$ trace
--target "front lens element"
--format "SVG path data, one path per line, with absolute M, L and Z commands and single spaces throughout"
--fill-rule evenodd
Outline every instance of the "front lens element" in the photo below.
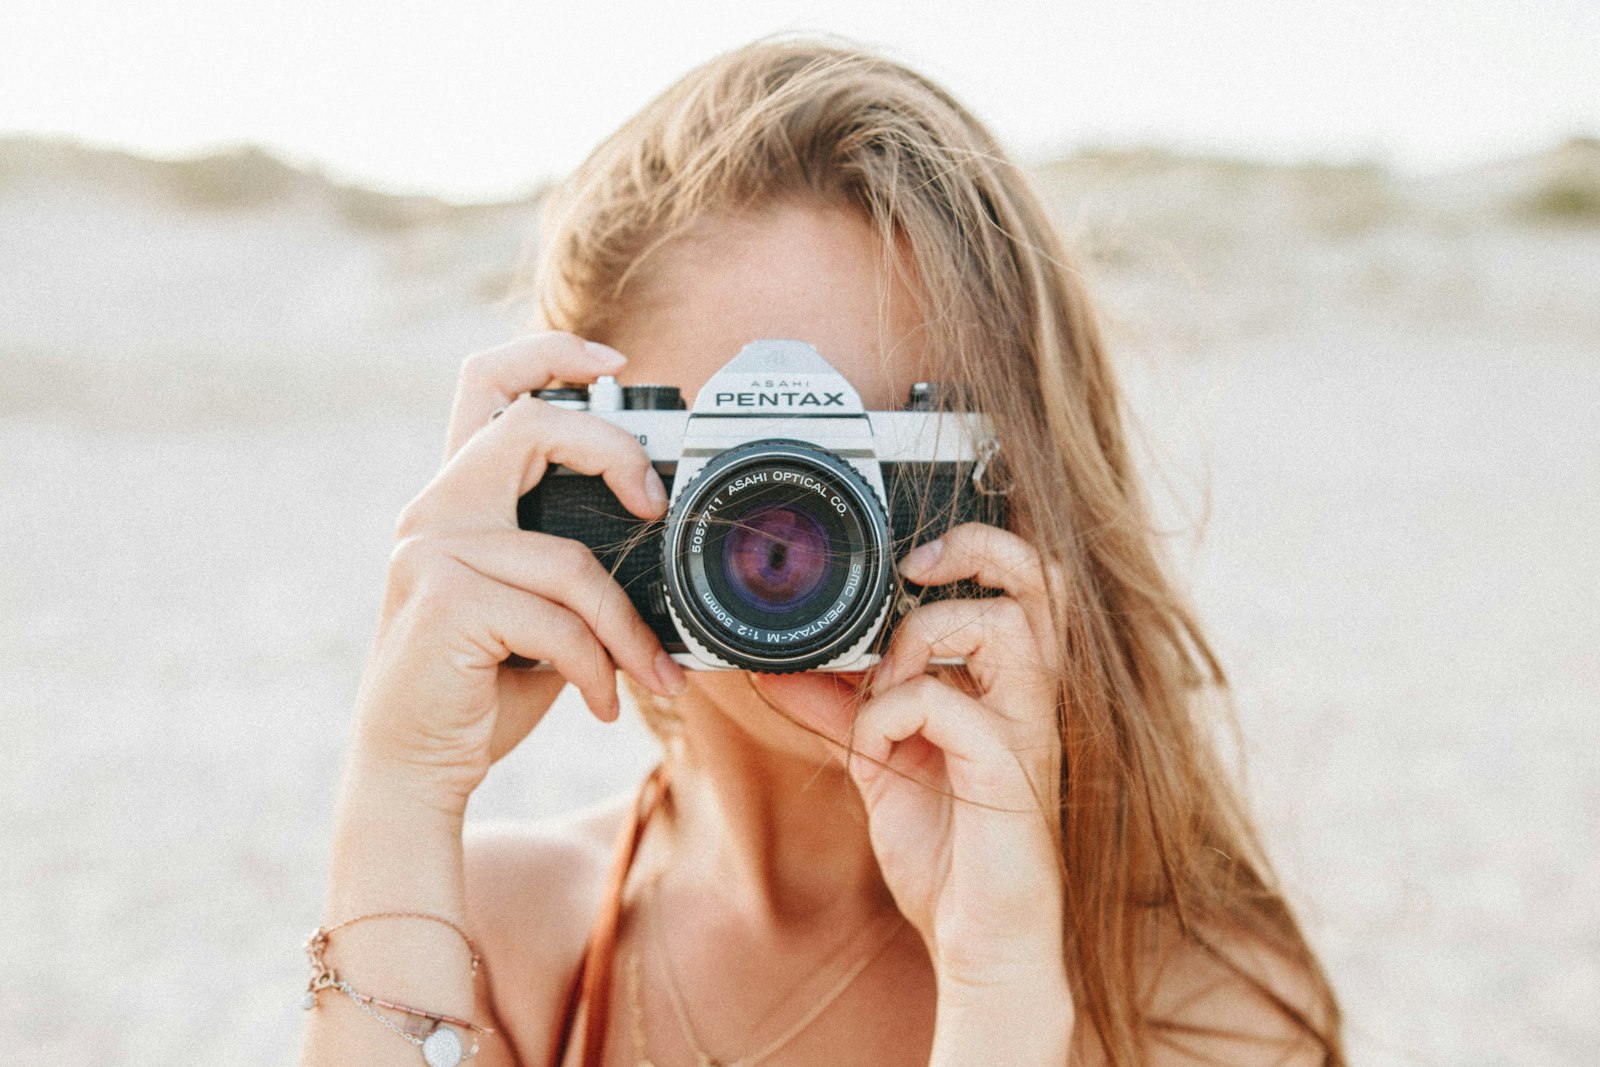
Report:
M 838 659 L 877 632 L 887 604 L 889 578 L 887 518 L 877 493 L 845 459 L 807 442 L 768 438 L 727 450 L 709 461 L 673 503 L 663 544 L 667 600 L 685 636 L 738 668 L 763 671 L 807 671 Z
M 753 509 L 738 520 L 738 525 L 728 532 L 723 545 L 723 569 L 729 587 L 745 605 L 759 611 L 774 614 L 804 609 L 817 599 L 825 585 L 833 552 L 828 533 L 816 518 L 792 504 L 770 504 Z

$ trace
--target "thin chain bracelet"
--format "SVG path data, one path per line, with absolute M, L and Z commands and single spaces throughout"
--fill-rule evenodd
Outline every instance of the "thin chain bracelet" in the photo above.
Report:
M 476 977 L 481 959 L 465 930 L 448 919 L 421 912 L 385 912 L 358 916 L 326 928 L 318 926 L 308 938 L 304 948 L 312 971 L 300 1006 L 309 1011 L 317 1006 L 318 994 L 325 989 L 336 989 L 346 994 L 362 1011 L 399 1036 L 420 1047 L 426 1067 L 453 1067 L 476 1055 L 480 1046 L 479 1035 L 494 1034 L 493 1029 L 440 1013 L 424 1011 L 358 992 L 328 964 L 323 955 L 333 932 L 362 921 L 389 918 L 410 918 L 424 920 L 449 927 L 463 939 L 471 956 L 471 976 Z M 378 1011 L 379 1006 L 432 1023 L 420 1036 L 398 1026 Z M 456 1028 L 471 1031 L 474 1036 L 470 1049 L 463 1050 L 463 1038 Z
M 427 1067 L 453 1067 L 475 1056 L 479 1050 L 479 1040 L 475 1035 L 471 1047 L 464 1051 L 460 1034 L 450 1027 L 437 1022 L 426 1037 L 419 1037 L 401 1028 L 384 1016 L 368 1002 L 371 998 L 357 992 L 347 981 L 338 980 L 333 987 L 342 991 L 364 1012 L 398 1036 L 419 1047 Z
M 419 919 L 447 927 L 460 937 L 469 951 L 471 975 L 476 977 L 480 964 L 480 957 L 470 938 L 462 927 L 448 919 L 427 913 L 408 911 L 392 911 L 357 916 L 327 927 L 317 927 L 308 939 L 305 947 L 314 969 L 327 969 L 321 958 L 331 934 L 344 928 L 364 921 L 382 919 Z M 323 987 L 334 984 L 326 982 Z
M 467 934 L 459 925 L 447 919 L 429 914 L 416 912 L 385 912 L 358 916 L 328 927 L 318 927 L 309 935 L 304 948 L 310 967 L 310 976 L 300 1005 L 307 1011 L 315 1007 L 317 996 L 323 989 L 339 987 L 340 976 L 323 957 L 332 933 L 345 927 L 367 920 L 393 918 L 421 919 L 448 927 L 458 934 L 465 943 L 470 955 L 470 977 L 476 979 L 480 966 L 480 956 Z M 386 1004 L 386 1006 L 408 1013 L 472 1028 L 476 1032 L 489 1034 L 493 1031 L 447 1017 Z

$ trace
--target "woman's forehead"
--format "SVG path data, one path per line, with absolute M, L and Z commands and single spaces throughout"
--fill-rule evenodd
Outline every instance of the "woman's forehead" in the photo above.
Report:
M 873 227 L 860 213 L 846 208 L 787 201 L 751 215 L 707 218 L 653 255 L 650 264 L 631 285 L 604 340 L 630 357 L 624 380 L 673 384 L 691 399 L 703 383 L 750 341 L 765 338 L 808 341 L 853 383 L 869 408 L 899 407 L 912 383 L 921 379 L 926 365 L 920 346 L 920 313 L 910 292 L 892 278 Z

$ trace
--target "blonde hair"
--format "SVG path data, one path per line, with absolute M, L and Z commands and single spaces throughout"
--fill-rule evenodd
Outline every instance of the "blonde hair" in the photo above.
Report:
M 831 40 L 763 40 L 714 59 L 669 88 L 596 149 L 550 200 L 536 283 L 541 309 L 550 326 L 603 339 L 629 285 L 657 251 L 707 215 L 753 212 L 787 197 L 847 205 L 872 221 L 890 265 L 919 297 L 933 379 L 964 385 L 974 409 L 989 413 L 1010 459 L 1012 523 L 1061 565 L 1065 585 L 1054 592 L 1062 671 L 1059 728 L 1063 749 L 1060 819 L 1065 856 L 1067 957 L 1081 1011 L 1113 1065 L 1143 1062 L 1145 1040 L 1208 1029 L 1152 1015 L 1146 999 L 1155 974 L 1148 949 L 1161 930 L 1241 980 L 1320 1045 L 1328 1063 L 1343 1064 L 1334 996 L 1268 869 L 1245 811 L 1213 751 L 1203 695 L 1225 693 L 1226 679 L 1186 602 L 1169 580 L 1125 438 L 1123 403 L 1088 299 L 1036 194 L 981 124 L 936 84 L 894 62 Z M 1289 995 L 1229 945 L 1268 948 L 1299 977 Z

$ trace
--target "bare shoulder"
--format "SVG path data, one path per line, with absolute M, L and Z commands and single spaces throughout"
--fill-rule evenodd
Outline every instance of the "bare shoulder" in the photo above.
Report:
M 1332 994 L 1313 959 L 1302 958 L 1262 936 L 1242 929 L 1214 925 L 1195 936 L 1180 935 L 1174 924 L 1165 924 L 1146 947 L 1147 1062 L 1163 1067 L 1198 1064 L 1277 1065 L 1284 1067 L 1321 1067 L 1342 1062 L 1337 1051 L 1338 1010 Z
M 611 864 L 614 842 L 632 801 L 627 796 L 554 820 L 524 823 L 498 822 L 469 825 L 464 838 L 465 890 L 469 923 L 483 958 L 494 1016 L 515 1050 L 518 1062 L 530 1066 L 545 1063 L 556 1036 Z

